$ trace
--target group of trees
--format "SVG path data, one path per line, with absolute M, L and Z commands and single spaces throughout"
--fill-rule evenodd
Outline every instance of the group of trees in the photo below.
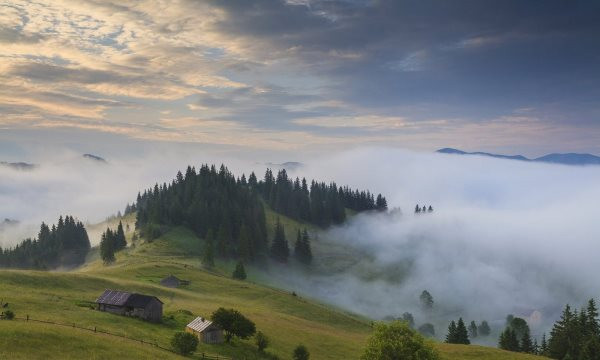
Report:
M 105 264 L 112 263 L 115 259 L 114 253 L 127 247 L 127 243 L 123 226 L 120 220 L 116 231 L 114 231 L 109 228 L 107 228 L 105 232 L 102 233 L 100 245 L 100 254 L 102 259 Z
M 287 262 L 290 255 L 290 250 L 288 242 L 286 238 L 285 231 L 283 224 L 277 218 L 274 231 L 274 237 L 271 243 L 270 254 L 273 259 L 283 263 Z M 312 261 L 312 253 L 309 234 L 305 228 L 302 232 L 298 229 L 296 241 L 294 247 L 294 257 L 300 262 L 309 265 Z
M 223 165 L 218 171 L 215 166 L 202 165 L 198 171 L 192 167 L 188 167 L 184 176 L 180 171 L 170 184 L 156 185 L 142 194 L 138 194 L 136 205 L 137 212 L 136 227 L 144 237 L 151 238 L 160 235 L 160 225 L 167 226 L 184 225 L 193 230 L 199 237 L 204 238 L 210 243 L 206 245 L 213 254 L 223 257 L 232 257 L 247 261 L 252 261 L 267 253 L 267 232 L 264 208 L 257 192 L 239 180 Z
M 60 216 L 57 224 L 50 227 L 44 223 L 41 224 L 37 238 L 24 240 L 13 248 L 0 249 L 0 266 L 16 268 L 49 269 L 60 267 L 70 267 L 77 266 L 83 263 L 90 248 L 90 243 L 87 232 L 84 226 L 80 221 L 76 221 L 72 216 Z
M 600 359 L 600 324 L 598 318 L 598 309 L 595 301 L 591 298 L 586 306 L 579 311 L 571 309 L 570 305 L 566 305 L 560 318 L 553 326 L 546 348 L 544 348 L 544 341 L 540 350 L 541 354 L 556 359 L 564 359 L 595 360 Z
M 462 318 L 459 318 L 458 323 L 452 320 L 449 326 L 447 335 L 445 341 L 446 343 L 455 344 L 466 344 L 466 345 L 470 344 L 469 336 L 468 331 Z
M 263 180 L 258 182 L 254 172 L 249 176 L 248 185 L 252 188 L 257 188 L 261 195 L 274 210 L 294 219 L 315 224 L 322 227 L 326 227 L 332 224 L 339 224 L 345 221 L 345 207 L 358 212 L 370 210 L 387 210 L 387 200 L 380 194 L 376 197 L 368 191 L 353 190 L 347 187 L 339 187 L 333 182 L 329 184 L 313 181 L 309 185 L 305 178 L 293 180 L 289 178 L 285 169 L 280 170 L 275 178 L 271 169 L 267 169 Z M 245 181 L 244 176 L 241 181 Z
M 423 207 L 420 207 L 418 203 L 415 207 L 415 212 L 416 214 L 429 212 L 429 213 L 433 212 L 433 209 L 431 205 L 430 204 L 428 208 L 426 205 L 423 205 Z
M 509 315 L 506 322 L 506 326 L 499 338 L 499 348 L 511 351 L 535 354 L 539 353 L 539 348 L 537 344 L 537 340 L 532 341 L 528 324 L 524 319 L 510 315 Z

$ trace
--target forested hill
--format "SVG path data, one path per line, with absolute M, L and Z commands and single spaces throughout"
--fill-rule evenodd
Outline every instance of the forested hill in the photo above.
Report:
M 192 166 L 187 168 L 185 175 L 180 172 L 170 184 L 156 185 L 138 196 L 134 207 L 129 206 L 127 211 L 137 210 L 136 228 L 147 238 L 152 238 L 161 234 L 161 226 L 185 225 L 195 231 L 199 237 L 217 240 L 219 255 L 254 259 L 266 253 L 268 248 L 267 233 L 263 200 L 275 210 L 292 218 L 324 227 L 342 223 L 346 219 L 345 209 L 348 208 L 358 212 L 368 210 L 387 210 L 387 201 L 381 194 L 376 197 L 368 191 L 353 190 L 347 187 L 339 187 L 334 183 L 327 184 L 311 180 L 310 187 L 305 179 L 289 179 L 285 170 L 280 170 L 275 177 L 269 168 L 260 182 L 254 173 L 236 178 L 223 164 L 218 171 L 215 166 L 202 165 L 197 172 Z
M 77 221 L 71 216 L 61 216 L 58 221 L 57 225 L 50 227 L 44 223 L 41 224 L 39 233 L 37 238 L 25 240 L 11 249 L 0 249 L 0 267 L 26 268 L 43 269 L 50 269 L 60 267 L 74 267 L 82 264 L 90 248 L 90 242 L 84 226 L 81 222 Z

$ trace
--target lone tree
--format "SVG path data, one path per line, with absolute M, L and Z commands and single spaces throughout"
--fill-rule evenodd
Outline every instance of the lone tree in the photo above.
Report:
M 197 337 L 191 333 L 183 332 L 176 332 L 171 341 L 171 346 L 176 352 L 185 356 L 190 354 L 194 352 L 197 348 L 199 342 Z
M 226 309 L 221 307 L 214 312 L 211 317 L 212 321 L 225 332 L 225 336 L 226 342 L 230 342 L 231 339 L 236 336 L 242 339 L 247 339 L 256 333 L 256 329 L 255 324 L 236 310 L 232 309 Z
M 294 349 L 293 354 L 293 359 L 296 360 L 308 360 L 310 356 L 310 355 L 307 349 L 304 345 L 300 344 Z
M 122 223 L 120 220 L 118 226 L 116 233 L 115 234 L 115 247 L 118 251 L 127 247 L 127 243 Z
M 233 272 L 232 276 L 234 279 L 241 280 L 245 280 L 247 276 L 246 275 L 245 269 L 243 263 L 240 261 L 239 261 L 236 266 L 235 270 Z
M 439 355 L 432 342 L 426 339 L 402 321 L 396 321 L 389 324 L 381 323 L 376 324 L 374 332 L 367 342 L 367 346 L 361 358 L 363 360 L 398 359 L 409 360 L 439 360 Z
M 255 336 L 255 342 L 259 351 L 262 352 L 266 349 L 269 344 L 269 339 L 263 332 L 259 331 L 258 331 Z
M 434 302 L 432 295 L 426 290 L 423 290 L 423 291 L 420 296 L 420 302 L 422 307 L 427 310 L 431 310 L 433 308 Z
M 402 320 L 406 322 L 412 330 L 413 327 L 414 329 L 415 323 L 414 318 L 412 314 L 408 312 L 404 312 L 402 316 Z

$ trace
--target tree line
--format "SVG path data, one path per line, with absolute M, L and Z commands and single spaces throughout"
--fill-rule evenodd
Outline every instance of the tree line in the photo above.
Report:
M 40 227 L 37 238 L 29 238 L 12 248 L 0 249 L 0 266 L 12 268 L 45 269 L 54 269 L 60 267 L 71 267 L 83 264 L 86 256 L 90 248 L 90 243 L 88 235 L 83 223 L 77 221 L 71 216 L 59 217 L 58 222 L 50 227 L 43 222 Z
M 184 175 L 180 171 L 171 183 L 157 184 L 152 188 L 138 194 L 136 203 L 128 206 L 128 211 L 137 211 L 136 228 L 141 235 L 151 240 L 161 235 L 166 227 L 181 225 L 189 227 L 200 237 L 207 240 L 202 255 L 209 264 L 215 256 L 236 258 L 245 262 L 263 260 L 267 255 L 284 262 L 289 258 L 290 251 L 282 224 L 276 225 L 274 238 L 270 243 L 267 234 L 264 201 L 276 211 L 295 219 L 325 227 L 345 221 L 345 207 L 357 211 L 387 209 L 387 201 L 381 194 L 376 197 L 369 192 L 340 188 L 334 182 L 328 185 L 312 181 L 309 189 L 306 179 L 289 179 L 285 170 L 279 171 L 276 179 L 269 168 L 260 182 L 253 172 L 247 179 L 244 174 L 238 179 L 223 165 L 217 170 L 215 166 L 203 165 L 197 170 L 189 165 Z M 298 238 L 294 247 L 296 259 L 304 263 L 310 263 L 312 255 L 306 230 Z
M 309 186 L 305 177 L 300 180 L 297 176 L 294 180 L 289 178 L 285 169 L 279 170 L 275 178 L 271 169 L 267 169 L 264 176 L 263 180 L 257 182 L 256 174 L 251 173 L 248 180 L 249 186 L 257 189 L 268 204 L 276 211 L 293 219 L 311 223 L 323 227 L 343 223 L 346 217 L 345 208 L 358 212 L 372 210 L 382 211 L 387 209 L 387 200 L 380 194 L 376 197 L 368 191 L 353 190 L 348 187 L 338 187 L 334 181 L 329 184 L 312 180 Z M 244 176 L 241 181 L 246 181 Z

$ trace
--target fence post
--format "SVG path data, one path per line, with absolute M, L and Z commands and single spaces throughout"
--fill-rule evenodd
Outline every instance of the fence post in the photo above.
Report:
M 26 317 L 26 321 L 29 321 L 29 316 L 27 313 Z

